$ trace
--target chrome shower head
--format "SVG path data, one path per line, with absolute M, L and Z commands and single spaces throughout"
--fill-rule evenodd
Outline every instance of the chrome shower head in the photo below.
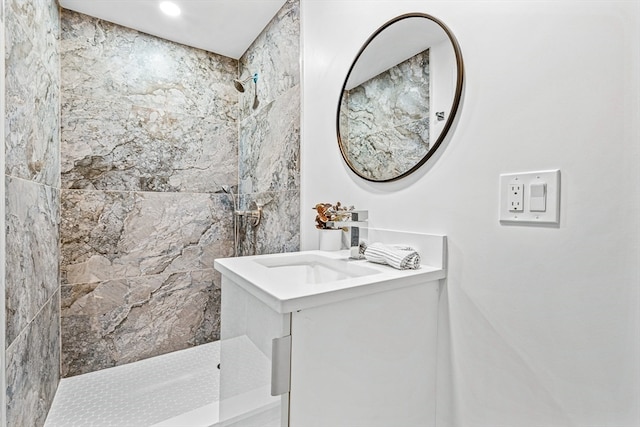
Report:
M 245 91 L 245 89 L 244 84 L 252 77 L 248 77 L 247 79 L 242 80 L 238 79 L 234 79 L 233 84 L 234 82 L 234 87 L 235 87 L 237 91 L 241 92 L 241 93 Z
M 243 80 L 237 79 L 233 79 L 234 86 L 236 90 L 242 93 L 245 92 L 245 86 L 244 86 L 248 81 L 253 80 L 255 84 L 256 83 L 258 78 L 258 74 L 254 72 L 254 74 L 249 76 Z

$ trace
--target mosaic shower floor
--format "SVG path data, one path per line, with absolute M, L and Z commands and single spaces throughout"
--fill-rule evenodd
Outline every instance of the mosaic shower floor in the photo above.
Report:
M 210 426 L 218 421 L 219 372 L 217 368 L 220 358 L 220 346 L 218 341 L 124 365 L 61 380 L 44 427 L 149 427 Z

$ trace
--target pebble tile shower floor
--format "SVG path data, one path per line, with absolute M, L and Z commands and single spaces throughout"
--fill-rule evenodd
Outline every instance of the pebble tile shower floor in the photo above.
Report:
M 214 342 L 128 364 L 61 380 L 53 403 L 44 427 L 142 427 L 179 425 L 213 425 L 217 420 L 217 402 L 219 394 L 219 372 L 217 368 L 220 357 L 220 342 Z

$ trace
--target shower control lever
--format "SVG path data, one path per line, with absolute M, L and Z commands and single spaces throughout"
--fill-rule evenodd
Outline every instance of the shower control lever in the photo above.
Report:
M 260 224 L 262 216 L 263 205 L 259 203 L 254 203 L 256 209 L 246 210 L 238 210 L 234 211 L 234 215 L 241 217 L 246 217 L 250 219 L 252 227 L 256 227 Z

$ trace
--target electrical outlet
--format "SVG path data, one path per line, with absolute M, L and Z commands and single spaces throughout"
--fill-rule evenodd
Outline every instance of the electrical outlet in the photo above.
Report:
M 511 212 L 523 212 L 524 208 L 524 186 L 521 182 L 514 181 L 509 184 L 508 189 L 508 198 L 507 196 L 508 210 Z
M 556 169 L 539 171 L 501 174 L 499 182 L 500 188 L 499 219 L 502 224 L 539 225 L 559 225 L 560 219 L 560 171 Z

